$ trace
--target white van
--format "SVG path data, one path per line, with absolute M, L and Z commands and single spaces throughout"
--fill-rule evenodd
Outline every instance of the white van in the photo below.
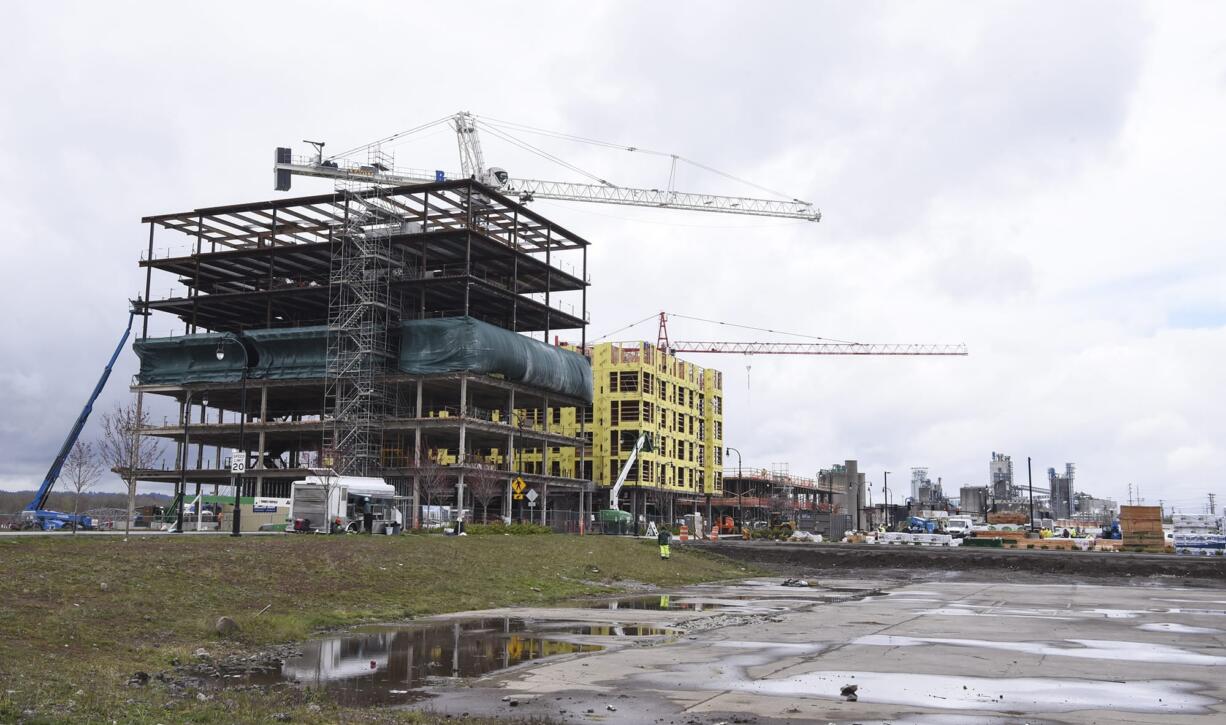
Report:
M 950 516 L 945 523 L 946 532 L 955 538 L 963 538 L 973 529 L 973 519 L 968 516 Z

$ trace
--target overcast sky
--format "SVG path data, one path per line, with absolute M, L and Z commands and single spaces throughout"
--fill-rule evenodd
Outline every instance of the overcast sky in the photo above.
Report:
M 1049 466 L 1077 463 L 1078 489 L 1126 500 L 1129 482 L 1149 501 L 1199 511 L 1209 491 L 1226 493 L 1223 362 L 1226 358 L 1226 183 L 1226 11 L 1213 3 L 703 3 L 360 3 L 207 3 L 22 3 L 6 8 L 6 41 L 0 48 L 0 256 L 6 275 L 0 290 L 0 488 L 36 487 L 123 328 L 127 302 L 144 284 L 137 262 L 147 237 L 141 215 L 272 198 L 272 148 L 318 137 L 337 151 L 459 111 L 678 154 L 817 204 L 825 215 L 820 223 L 541 201 L 535 208 L 592 241 L 591 339 L 663 310 L 711 319 L 865 342 L 966 342 L 968 358 L 691 357 L 725 372 L 727 443 L 742 450 L 747 467 L 784 463 L 803 474 L 855 457 L 879 490 L 884 469 L 901 483 L 911 466 L 925 466 L 949 488 L 986 483 L 991 452 L 1010 453 L 1023 482 L 1027 455 L 1042 482 Z M 669 169 L 661 159 L 525 135 L 555 154 L 621 185 L 662 187 Z M 454 137 L 446 131 L 393 147 L 398 166 L 457 169 Z M 574 173 L 486 136 L 486 159 L 524 177 L 581 181 Z M 670 327 L 673 339 L 784 339 L 677 319 Z M 683 165 L 678 188 L 751 196 L 758 191 Z M 137 359 L 124 355 L 99 407 L 125 399 Z M 327 192 L 328 182 L 297 179 L 295 192 Z M 182 329 L 167 318 L 153 320 L 151 335 Z M 618 337 L 655 338 L 650 323 Z M 174 280 L 155 280 L 154 295 L 166 295 Z

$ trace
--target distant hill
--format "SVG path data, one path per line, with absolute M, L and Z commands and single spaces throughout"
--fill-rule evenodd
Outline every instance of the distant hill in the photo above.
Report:
M 127 508 L 127 497 L 125 493 L 112 492 L 82 493 L 80 505 L 82 511 L 100 508 Z M 37 491 L 0 491 L 0 514 L 14 514 L 20 512 L 34 497 Z M 72 511 L 74 494 L 70 492 L 53 492 L 48 499 L 47 509 L 62 511 Z M 136 506 L 155 505 L 166 505 L 172 500 L 172 496 L 154 493 L 139 493 L 136 498 Z

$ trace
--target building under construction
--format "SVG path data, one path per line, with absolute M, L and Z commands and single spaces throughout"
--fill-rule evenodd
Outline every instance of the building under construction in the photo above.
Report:
M 637 454 L 627 473 L 620 504 L 644 519 L 670 521 L 699 505 L 703 506 L 723 491 L 723 399 L 722 372 L 686 362 L 648 342 L 600 343 L 584 350 L 591 363 L 594 402 L 590 407 L 551 411 L 554 429 L 585 440 L 586 448 L 565 448 L 555 452 L 563 468 L 581 470 L 597 487 L 606 489 L 616 482 L 640 436 L 650 434 L 652 445 Z M 526 456 L 523 464 L 531 469 L 540 466 L 540 454 Z M 606 507 L 607 501 L 600 501 L 598 508 Z
M 148 216 L 148 251 L 140 263 L 147 271 L 145 294 L 133 304 L 146 314 L 141 337 L 134 346 L 142 362 L 133 390 L 175 400 L 178 419 L 144 429 L 144 434 L 174 440 L 176 458 L 171 468 L 138 471 L 139 480 L 177 484 L 188 490 L 231 485 L 231 456 L 240 456 L 245 529 L 261 522 L 247 508 L 258 499 L 287 499 L 291 483 L 322 467 L 341 475 L 382 477 L 397 487 L 406 508 L 417 512 L 424 495 L 513 515 L 511 481 L 519 477 L 542 498 L 530 515 L 555 524 L 548 511 L 569 511 L 572 522 L 591 507 L 592 485 L 574 459 L 550 459 L 559 449 L 589 446 L 584 421 L 560 431 L 550 410 L 587 407 L 592 401 L 591 367 L 580 354 L 547 343 L 557 330 L 586 339 L 587 241 L 478 182 L 458 181 L 340 191 L 319 195 Z M 178 317 L 183 335 L 149 337 L 150 315 Z M 164 297 L 151 298 L 155 271 L 174 276 L 179 286 Z M 182 253 L 159 251 L 186 244 L 191 247 Z
M 833 479 L 825 477 L 812 478 L 791 473 L 787 464 L 775 463 L 770 468 L 738 465 L 735 469 L 729 469 L 724 478 L 724 492 L 713 502 L 718 516 L 731 516 L 735 521 L 770 525 L 786 522 L 797 524 L 802 530 L 819 532 L 828 535 L 832 529 L 845 530 L 846 526 L 842 522 L 830 527 L 831 515 L 847 515 L 848 491 L 846 487 L 839 487 Z

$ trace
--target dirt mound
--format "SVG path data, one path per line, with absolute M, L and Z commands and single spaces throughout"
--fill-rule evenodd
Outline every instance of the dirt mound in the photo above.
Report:
M 850 572 L 867 569 L 902 569 L 959 571 L 1022 572 L 1063 577 L 1106 578 L 1170 577 L 1226 582 L 1226 557 L 1187 557 L 1164 554 L 1138 554 L 1114 552 L 1093 552 L 975 549 L 838 544 L 788 544 L 772 542 L 738 542 L 722 541 L 710 546 L 715 552 L 733 559 L 770 567 L 788 573 L 816 570 L 839 570 Z

